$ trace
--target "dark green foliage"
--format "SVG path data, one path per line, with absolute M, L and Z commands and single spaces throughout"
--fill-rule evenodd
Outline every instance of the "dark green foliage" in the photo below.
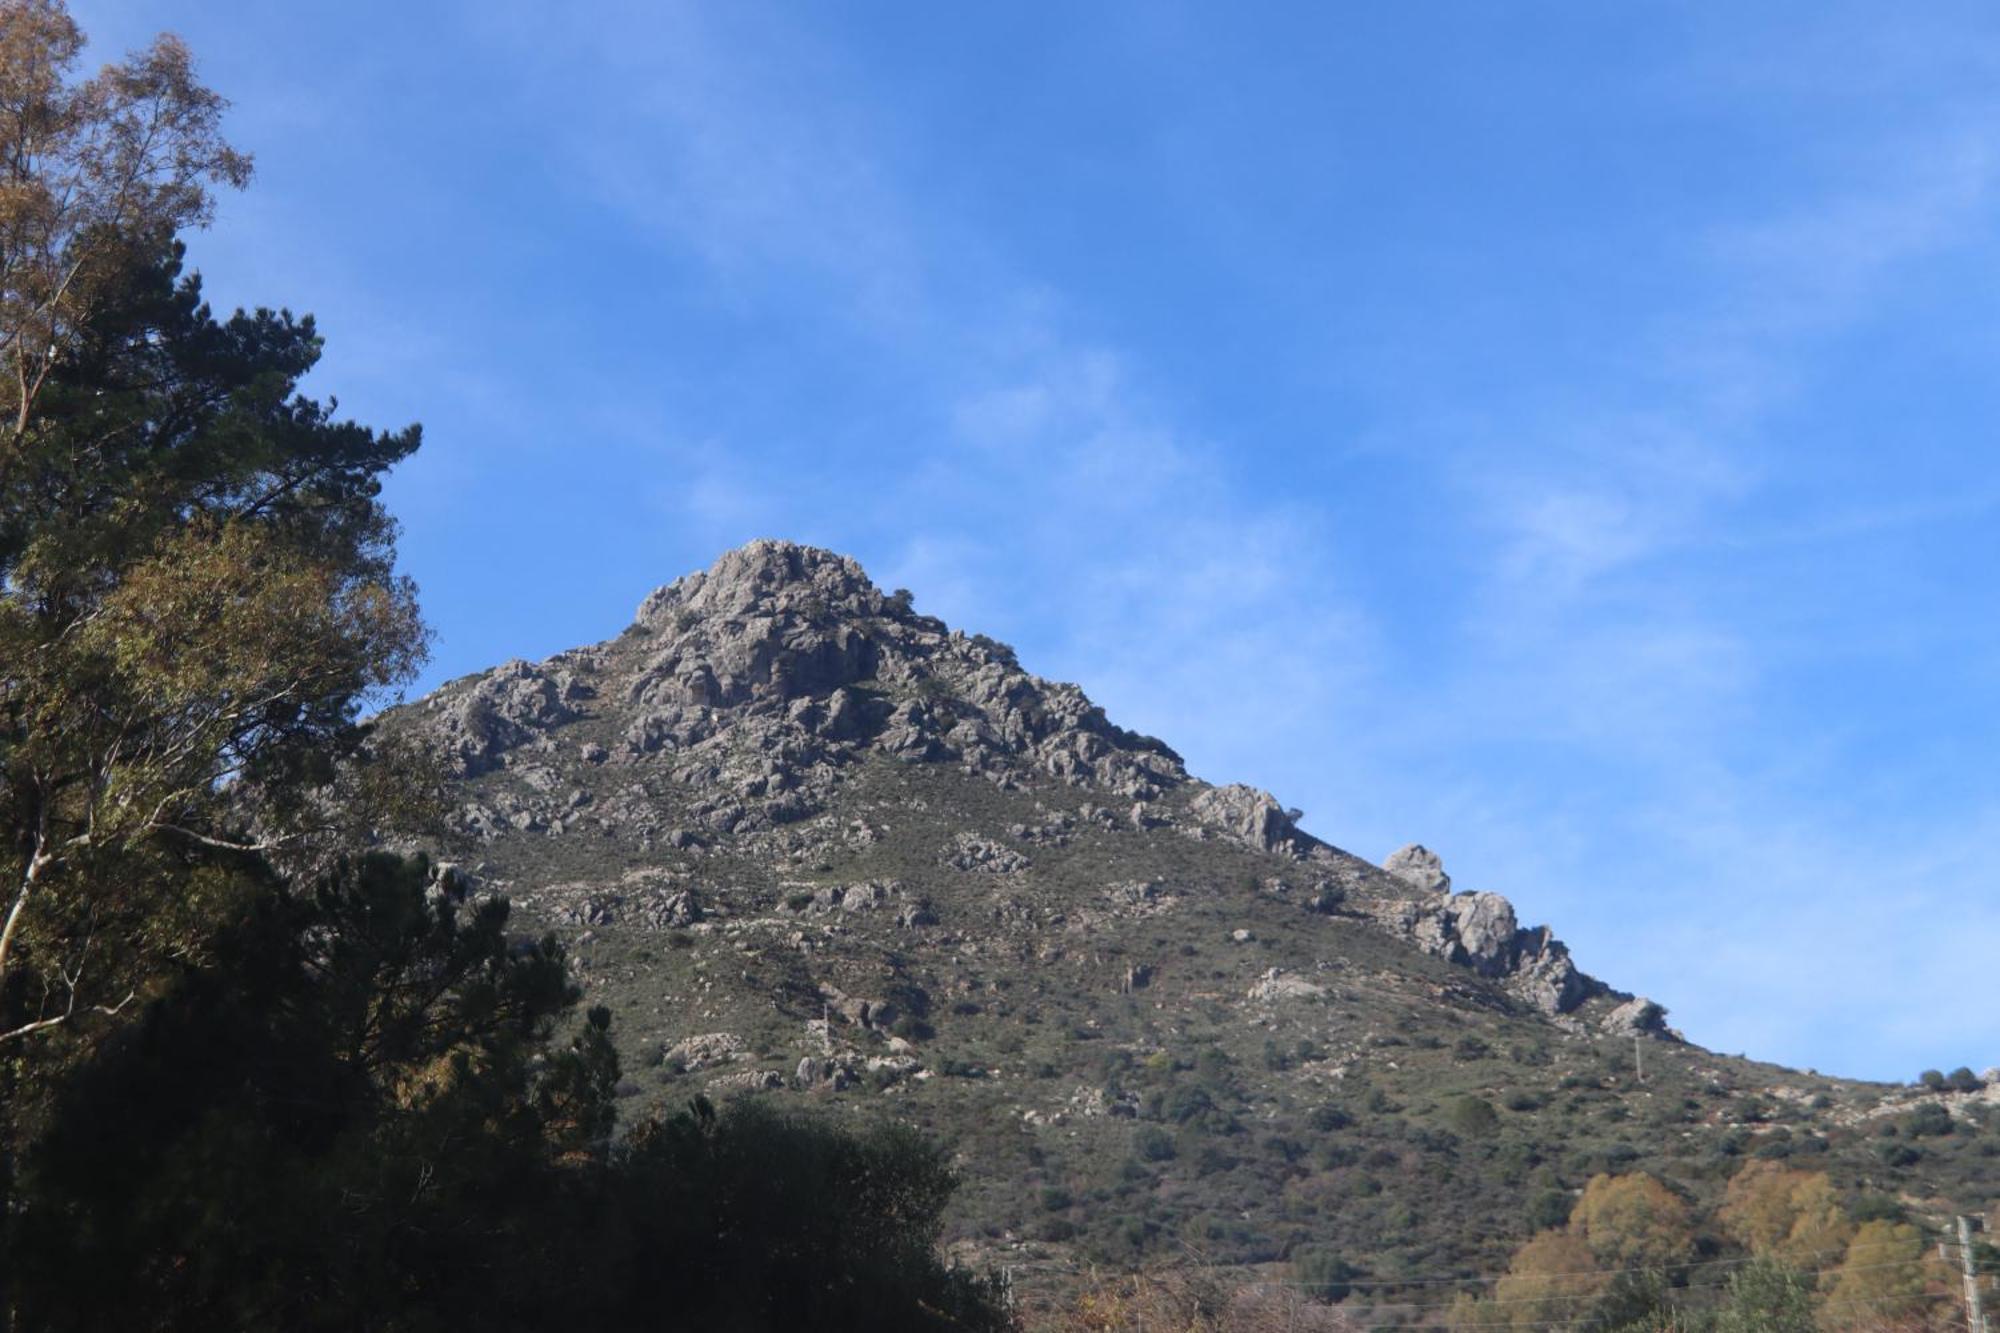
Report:
M 1310 1248 L 1294 1254 L 1291 1261 L 1291 1276 L 1302 1294 L 1310 1299 L 1330 1304 L 1342 1301 L 1350 1294 L 1352 1282 L 1360 1271 L 1332 1251 L 1320 1248 Z
M 600 1021 L 536 1074 L 532 1057 L 574 995 L 558 950 L 507 945 L 504 902 L 470 909 L 424 894 L 425 866 L 373 855 L 335 868 L 307 895 L 269 894 L 214 942 L 211 965 L 190 970 L 60 1090 L 44 1131 L 26 1158 L 13 1250 L 25 1328 L 340 1326 L 359 1317 L 475 1305 L 520 1272 L 516 1253 L 535 1245 L 534 1211 L 558 1206 L 558 1161 L 603 1150 L 617 1065 Z
M 1574 1205 L 1574 1200 L 1567 1192 L 1559 1189 L 1544 1189 L 1531 1196 L 1524 1211 L 1524 1220 L 1529 1234 L 1561 1227 L 1566 1224 Z
M 954 1183 L 941 1154 L 908 1131 L 884 1127 L 858 1136 L 742 1104 L 719 1113 L 704 1102 L 610 1144 L 618 1063 L 609 1043 L 610 1011 L 594 1007 L 566 1047 L 546 1054 L 551 1028 L 576 999 L 557 947 L 508 942 L 503 901 L 463 907 L 426 890 L 424 864 L 375 855 L 337 867 L 308 896 L 271 895 L 216 943 L 213 965 L 192 970 L 67 1085 L 26 1165 L 12 1253 L 21 1326 L 39 1329 L 654 1328 L 664 1291 L 690 1327 L 859 1329 L 1002 1328 L 994 1291 L 937 1261 L 938 1225 Z
M 1000 1329 L 1007 1326 L 993 1285 L 942 1266 L 935 1255 L 940 1219 L 955 1182 L 941 1152 L 908 1130 L 889 1125 L 858 1136 L 744 1101 L 718 1113 L 704 1102 L 667 1121 L 642 1127 L 615 1157 L 601 1205 L 616 1222 L 595 1221 L 593 1268 L 609 1277 L 612 1295 L 566 1311 L 543 1327 L 659 1328 L 668 1301 L 673 1325 L 690 1328 L 803 1329 Z
M 1951 1115 L 1943 1106 L 1935 1102 L 1927 1102 L 1913 1110 L 1903 1121 L 1903 1130 L 1911 1138 L 1944 1136 L 1952 1133 L 1954 1127 Z
M 1924 1154 L 1922 1149 L 1913 1145 L 1894 1142 L 1883 1142 L 1876 1145 L 1876 1155 L 1886 1165 L 1899 1168 L 1912 1166 L 1921 1160 Z
M 1940 1071 L 1935 1069 L 1927 1069 L 1919 1075 L 1918 1084 L 1930 1090 L 1941 1091 L 1945 1089 L 1946 1085 L 1945 1075 Z
M 1781 1263 L 1768 1259 L 1756 1259 L 1736 1271 L 1729 1279 L 1725 1297 L 1715 1316 L 1715 1333 L 1814 1333 L 1818 1326 L 1814 1316 L 1812 1279 Z
M 1907 1210 L 1901 1202 L 1891 1195 L 1876 1193 L 1866 1193 L 1857 1197 L 1847 1208 L 1848 1215 L 1857 1223 L 1876 1221 L 1903 1222 L 1908 1220 Z
M 1446 1109 L 1445 1120 L 1454 1132 L 1467 1137 L 1484 1138 L 1498 1130 L 1499 1118 L 1491 1104 L 1480 1098 L 1467 1096 L 1457 1099 Z
M 1634 1271 L 1615 1274 L 1590 1309 L 1589 1326 L 1603 1330 L 1647 1330 L 1659 1327 L 1671 1309 L 1667 1284 L 1663 1275 L 1648 1271 Z

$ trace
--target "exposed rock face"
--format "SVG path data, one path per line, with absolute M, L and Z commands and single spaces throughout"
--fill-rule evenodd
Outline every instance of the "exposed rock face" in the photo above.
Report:
M 1254 850 L 1262 852 L 1304 851 L 1301 838 L 1290 815 L 1271 794 L 1245 785 L 1234 785 L 1204 789 L 1189 802 L 1188 812 L 1200 828 L 1213 831 Z
M 452 683 L 398 715 L 468 784 L 459 829 L 481 840 L 596 837 L 641 853 L 756 854 L 799 872 L 873 844 L 882 834 L 869 820 L 826 813 L 865 761 L 953 766 L 1007 791 L 1046 790 L 1052 781 L 1088 794 L 1072 811 L 1042 796 L 1035 821 L 955 831 L 935 855 L 938 867 L 987 880 L 998 894 L 1034 875 L 1035 859 L 1067 846 L 1085 829 L 1157 830 L 1313 864 L 1310 890 L 1273 876 L 1266 892 L 1322 914 L 1360 913 L 1423 950 L 1497 982 L 1547 1015 L 1567 1015 L 1604 989 L 1580 973 L 1548 930 L 1522 929 L 1508 900 L 1493 893 L 1455 894 L 1438 854 L 1412 843 L 1384 861 L 1388 880 L 1299 830 L 1296 815 L 1265 790 L 1195 781 L 1167 745 L 1114 726 L 1078 688 L 1028 675 L 1008 647 L 913 612 L 906 594 L 884 595 L 851 558 L 768 539 L 754 542 L 647 596 L 620 638 L 534 663 L 516 661 Z M 522 886 L 521 897 L 561 925 L 689 930 L 711 915 L 685 878 L 648 878 Z M 879 911 L 907 930 L 937 923 L 930 901 L 889 881 L 832 885 L 814 880 L 791 921 L 828 923 Z M 1174 910 L 1181 894 L 1142 882 L 1107 889 L 1111 912 L 1124 918 Z M 861 1027 L 883 1027 L 888 1005 L 842 999 L 841 1014 Z M 1274 976 L 1264 991 L 1302 995 L 1312 983 Z M 1003 897 L 993 909 L 1004 917 L 1023 909 Z
M 1410 844 L 1385 860 L 1384 869 L 1421 895 L 1413 899 L 1387 898 L 1373 902 L 1369 913 L 1384 927 L 1430 953 L 1505 983 L 1509 990 L 1546 1014 L 1568 1014 L 1604 987 L 1576 970 L 1566 947 L 1545 927 L 1525 929 L 1519 925 L 1513 906 L 1504 896 L 1488 892 L 1448 893 L 1449 880 L 1439 855 L 1418 844 Z
M 1255 1001 L 1272 1002 L 1289 999 L 1306 1000 L 1323 998 L 1326 993 L 1325 988 L 1294 974 L 1286 973 L 1281 969 L 1271 968 L 1248 990 L 1248 998 Z
M 1605 1032 L 1618 1036 L 1669 1036 L 1665 1020 L 1667 1011 L 1660 1005 L 1644 997 L 1633 997 L 1613 1009 L 1601 1019 L 1600 1025 Z
M 1383 861 L 1383 869 L 1414 887 L 1427 892 L 1440 893 L 1448 891 L 1451 884 L 1450 876 L 1444 871 L 1439 855 L 1420 844 L 1405 845 Z
M 623 639 L 532 664 L 518 661 L 448 685 L 409 711 L 434 751 L 462 778 L 505 769 L 533 789 L 539 760 L 560 750 L 590 764 L 638 768 L 700 793 L 689 838 L 772 828 L 816 814 L 849 765 L 871 752 L 910 762 L 955 763 L 1003 784 L 1035 772 L 1130 803 L 1191 785 L 1180 758 L 1162 743 L 1115 727 L 1076 686 L 1045 681 L 1023 672 L 1009 648 L 980 636 L 966 636 L 911 610 L 906 597 L 882 595 L 852 560 L 817 549 L 767 540 L 752 543 L 648 596 Z M 584 812 L 561 792 L 514 793 L 511 808 L 470 806 L 460 817 L 463 830 L 484 838 L 512 832 L 564 834 L 580 827 L 664 836 L 668 830 L 647 830 L 647 810 L 612 804 Z M 1216 817 L 1246 839 L 1269 844 L 1290 831 L 1282 812 L 1232 796 L 1216 804 Z M 591 719 L 613 744 L 593 736 L 565 747 L 564 729 Z

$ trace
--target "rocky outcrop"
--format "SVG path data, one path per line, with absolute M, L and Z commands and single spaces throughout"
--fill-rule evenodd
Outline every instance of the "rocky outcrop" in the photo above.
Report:
M 1420 844 L 1411 843 L 1399 849 L 1384 860 L 1383 867 L 1385 871 L 1415 888 L 1428 893 L 1442 893 L 1450 890 L 1451 878 L 1444 870 L 1439 855 Z
M 533 664 L 515 659 L 477 677 L 462 688 L 432 696 L 423 706 L 430 714 L 427 728 L 436 754 L 459 776 L 473 776 L 497 766 L 505 752 L 545 737 L 548 731 L 577 717 L 576 705 L 596 692 L 575 670 L 552 664 Z
M 1451 883 L 1437 854 L 1415 843 L 1390 856 L 1383 867 L 1417 896 L 1376 899 L 1367 906 L 1368 914 L 1386 929 L 1431 954 L 1505 984 L 1515 995 L 1548 1015 L 1568 1014 L 1605 988 L 1575 968 L 1567 949 L 1546 927 L 1521 928 L 1510 900 L 1491 892 L 1449 892 L 1427 886 Z
M 1014 850 L 970 833 L 960 833 L 940 852 L 940 865 L 966 872 L 997 874 L 1013 874 L 1026 870 L 1031 864 L 1029 858 Z
M 906 595 L 883 595 L 851 559 L 813 548 L 769 540 L 754 542 L 647 596 L 621 639 L 538 663 L 516 662 L 447 685 L 422 703 L 398 712 L 460 778 L 504 771 L 522 782 L 498 785 L 460 818 L 461 830 L 486 839 L 512 831 L 560 835 L 580 828 L 634 831 L 611 807 L 581 814 L 525 779 L 557 749 L 588 764 L 658 771 L 707 798 L 695 822 L 715 834 L 744 834 L 808 818 L 822 809 L 850 766 L 871 752 L 911 763 L 954 763 L 1004 784 L 1048 776 L 1130 806 L 1191 783 L 1179 757 L 1163 743 L 1117 728 L 1076 686 L 1040 680 L 1021 669 L 1011 650 L 983 636 L 962 634 L 912 610 Z M 1216 813 L 1248 837 L 1277 838 L 1255 812 L 1232 807 Z M 558 747 L 558 730 L 585 720 L 596 723 L 588 739 Z
M 1188 812 L 1198 834 L 1216 834 L 1256 851 L 1267 853 L 1290 853 L 1304 851 L 1305 841 L 1294 825 L 1294 817 L 1269 793 L 1242 784 L 1201 789 L 1188 803 Z
M 1664 1007 L 1645 997 L 1632 997 L 1610 1010 L 1599 1022 L 1600 1029 L 1611 1035 L 1625 1037 L 1647 1036 L 1664 1037 L 1671 1035 L 1666 1023 L 1666 1011 Z
M 739 1061 L 746 1053 L 741 1037 L 729 1032 L 714 1032 L 687 1037 L 668 1048 L 662 1053 L 662 1065 L 672 1071 L 693 1072 Z
M 1267 970 L 1249 989 L 1247 996 L 1250 1000 L 1267 1003 L 1285 1000 L 1308 1000 L 1324 998 L 1326 989 L 1297 975 L 1277 968 Z

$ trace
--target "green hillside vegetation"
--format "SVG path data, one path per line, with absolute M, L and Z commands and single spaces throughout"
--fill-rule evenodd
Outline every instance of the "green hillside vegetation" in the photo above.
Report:
M 846 787 L 839 815 L 885 826 L 861 848 L 815 848 L 816 863 L 779 870 L 760 854 L 645 852 L 612 838 L 505 838 L 480 849 L 486 869 L 534 916 L 556 901 L 541 885 L 614 885 L 663 865 L 686 866 L 709 915 L 690 927 L 568 927 L 584 984 L 620 1012 L 626 1107 L 636 1110 L 755 1082 L 770 1096 L 916 1125 L 955 1151 L 967 1183 L 949 1212 L 952 1235 L 982 1263 L 1015 1267 L 1021 1287 L 1090 1269 L 1177 1261 L 1192 1246 L 1212 1262 L 1261 1271 L 1323 1246 L 1378 1281 L 1498 1271 L 1518 1241 L 1567 1215 L 1591 1177 L 1649 1170 L 1707 1208 L 1745 1162 L 1802 1162 L 1834 1179 L 1843 1197 L 1894 1196 L 1936 1222 L 1955 1210 L 1982 1211 L 2000 1191 L 2000 1107 L 1967 1095 L 1956 1099 L 1818 1076 L 1652 1040 L 1639 1079 L 1632 1039 L 1565 1030 L 1526 1016 L 1465 970 L 1413 953 L 1346 908 L 1322 913 L 1266 887 L 1300 872 L 1286 859 L 1123 827 L 1080 827 L 1065 847 L 1031 846 L 1033 869 L 1009 880 L 939 871 L 936 851 L 964 827 L 993 831 L 1046 819 L 1048 791 L 1007 792 L 948 768 L 872 761 Z M 911 931 L 883 912 L 843 914 L 811 950 L 786 946 L 793 932 L 816 935 L 828 919 L 805 906 L 825 886 L 891 880 L 924 899 L 939 925 Z M 824 987 L 896 1001 L 897 1019 L 877 1029 L 834 1015 L 830 1035 L 818 1030 Z M 828 1045 L 853 1048 L 864 1066 L 852 1083 L 799 1086 L 794 1069 Z M 1104 907 L 1107 884 L 1153 882 L 1178 898 L 1172 910 L 1121 913 Z M 732 1059 L 690 1067 L 670 1054 L 690 1035 L 717 1031 L 741 1039 Z M 1326 987 L 1326 996 L 1253 1003 L 1246 997 L 1272 968 Z M 867 1072 L 866 1059 L 920 1061 L 930 1076 L 916 1080 L 892 1062 Z

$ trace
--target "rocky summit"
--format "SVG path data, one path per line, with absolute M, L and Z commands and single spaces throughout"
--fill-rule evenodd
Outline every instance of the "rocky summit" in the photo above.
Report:
M 1031 1275 L 1196 1251 L 1221 1266 L 1268 1264 L 1308 1240 L 1391 1283 L 1402 1273 L 1487 1270 L 1596 1171 L 1646 1168 L 1697 1195 L 1714 1193 L 1743 1154 L 1809 1156 L 1848 1188 L 1896 1193 L 1941 1209 L 1992 1191 L 1994 1159 L 1977 1136 L 1945 1136 L 1909 1160 L 1875 1151 L 1875 1131 L 1927 1100 L 1968 1125 L 1991 1092 L 1903 1089 L 1826 1078 L 1701 1051 L 1668 1028 L 1663 1007 L 1586 975 L 1547 926 L 1525 926 L 1499 893 L 1455 890 L 1438 854 L 1413 844 L 1375 864 L 1315 837 L 1269 792 L 1196 779 L 1168 743 L 1118 727 L 1078 687 L 1033 676 L 1004 644 L 946 627 L 836 553 L 758 540 L 650 594 L 622 633 L 602 643 L 462 678 L 384 717 L 384 727 L 422 741 L 456 777 L 456 840 L 440 873 L 457 892 L 506 894 L 522 929 L 563 934 L 589 999 L 614 1007 L 631 1117 L 699 1095 L 760 1095 L 913 1122 L 953 1146 L 964 1177 L 951 1238 L 970 1255 Z

